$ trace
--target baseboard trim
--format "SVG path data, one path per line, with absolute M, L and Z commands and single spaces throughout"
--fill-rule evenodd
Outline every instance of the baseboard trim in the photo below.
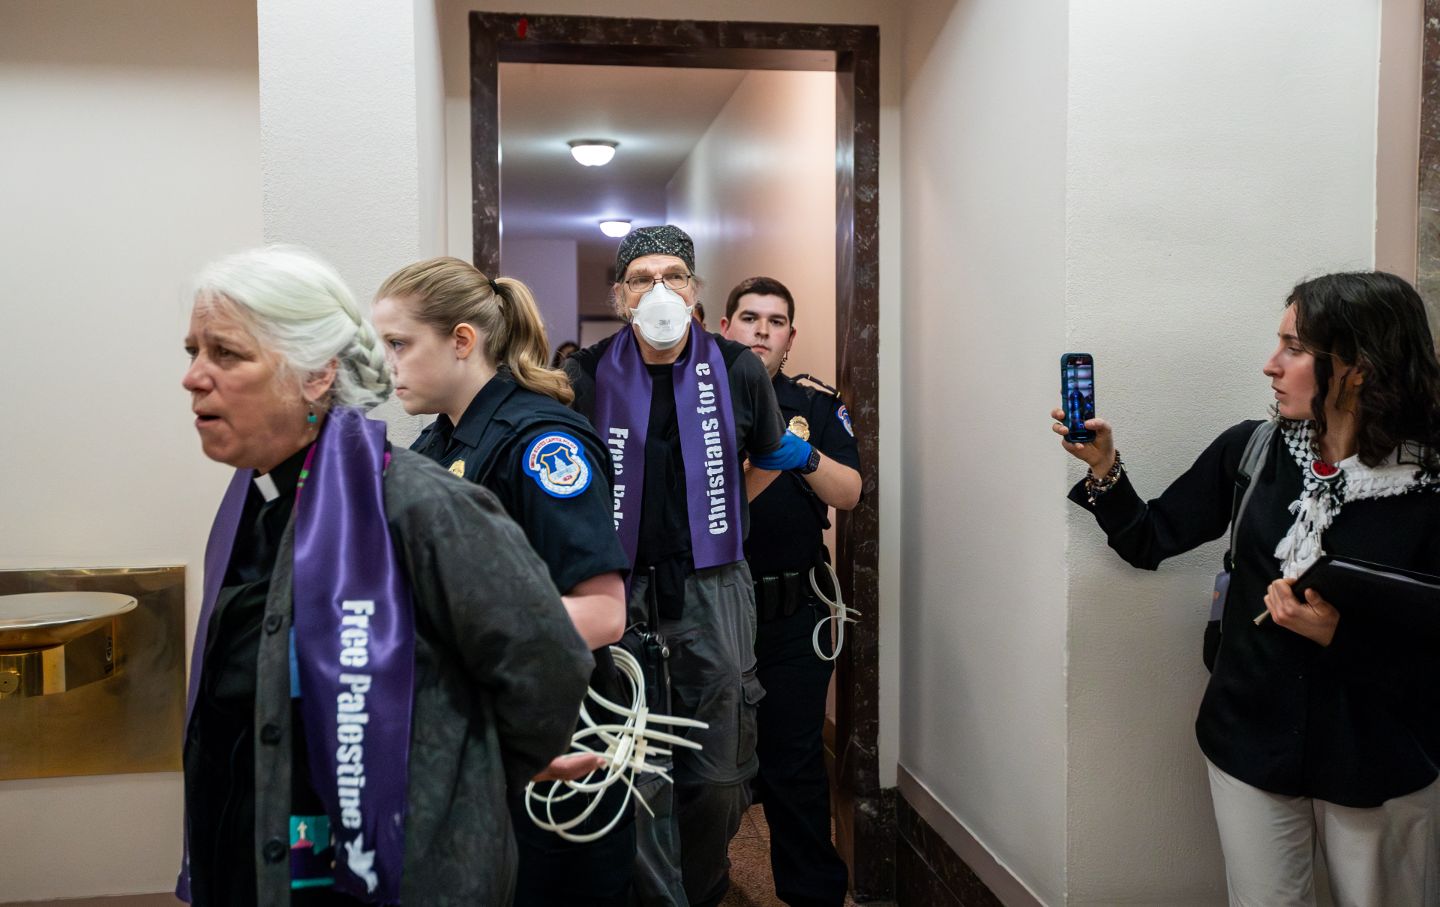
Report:
M 944 876 L 954 878 L 973 874 L 1004 907 L 1044 907 L 1042 901 L 982 844 L 959 819 L 946 808 L 923 783 L 910 774 L 903 764 L 897 767 L 897 787 L 900 795 L 924 825 L 934 832 L 948 849 L 948 856 L 942 847 L 937 855 L 934 848 L 926 857 L 943 859 L 952 858 L 961 865 L 947 867 L 939 866 L 933 867 Z M 897 840 L 897 848 L 907 846 L 905 841 Z
M 975 838 L 968 828 L 943 805 L 926 786 L 901 765 L 897 769 L 897 792 L 924 828 L 919 829 L 922 836 L 938 838 L 942 847 L 925 847 L 922 842 L 907 839 L 905 822 L 897 819 L 896 849 L 910 847 L 947 888 L 954 904 L 964 907 L 991 903 L 991 897 L 1006 907 L 1044 907 L 1043 902 Z M 0 902 L 0 907 L 172 907 L 178 903 L 171 893 L 92 898 L 15 902 Z M 953 880 L 973 877 L 989 891 L 967 896 L 964 885 Z
M 0 907 L 175 907 L 180 904 L 173 893 L 156 893 L 87 898 L 16 902 L 0 902 Z

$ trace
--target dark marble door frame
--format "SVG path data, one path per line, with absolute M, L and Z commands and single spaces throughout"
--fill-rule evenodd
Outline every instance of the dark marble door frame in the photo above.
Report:
M 862 459 L 863 497 L 856 509 L 838 516 L 836 565 L 849 602 L 862 616 L 847 632 L 847 644 L 838 664 L 836 734 L 837 838 L 851 871 L 857 900 L 890 897 L 894 883 L 893 795 L 879 786 L 878 507 L 879 34 L 876 26 L 634 19 L 470 13 L 471 119 L 474 262 L 485 273 L 499 272 L 499 180 L 498 63 L 514 62 L 835 71 L 836 75 L 836 380 L 852 413 Z
M 1433 331 L 1440 332 L 1440 280 L 1440 0 L 1424 0 L 1424 18 L 1421 93 L 1419 172 L 1418 183 L 1418 235 L 1416 287 L 1426 301 Z

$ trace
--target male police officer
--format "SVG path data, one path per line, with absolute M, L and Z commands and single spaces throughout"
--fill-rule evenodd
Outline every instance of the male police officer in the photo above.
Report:
M 575 408 L 590 418 L 613 455 L 614 523 L 632 565 L 630 622 L 648 622 L 647 593 L 653 592 L 659 614 L 659 630 L 668 639 L 674 714 L 710 724 L 687 735 L 703 750 L 676 750 L 673 789 L 648 783 L 640 789 L 657 816 L 637 813 L 636 891 L 643 905 L 714 905 L 728 889 L 728 845 L 748 804 L 747 781 L 755 775 L 755 707 L 764 691 L 755 677 L 753 588 L 742 550 L 748 510 L 741 464 L 746 455 L 761 469 L 781 470 L 805 465 L 810 447 L 785 431 L 765 367 L 743 346 L 707 333 L 691 316 L 698 292 L 692 240 L 681 229 L 669 226 L 638 228 L 622 242 L 617 255 L 615 292 L 618 312 L 631 323 L 606 340 L 572 355 L 563 365 L 576 392 Z
M 783 284 L 766 276 L 744 280 L 729 295 L 721 325 L 724 337 L 748 345 L 765 363 L 790 432 L 808 440 L 813 450 L 805 465 L 783 473 L 752 501 L 753 528 L 744 546 L 755 584 L 758 618 L 757 673 L 767 693 L 759 708 L 759 774 L 755 785 L 770 829 L 771 859 L 777 895 L 788 904 L 836 907 L 844 903 L 848 871 L 831 843 L 828 786 L 822 748 L 824 710 L 832 663 L 819 657 L 812 640 L 822 607 L 809 585 L 812 569 L 822 589 L 829 587 L 821 532 L 828 527 L 828 506 L 847 511 L 858 503 L 861 489 L 858 452 L 846 408 L 829 388 L 818 389 L 780 372 L 795 338 L 793 295 Z M 828 634 L 821 630 L 822 644 L 828 653 Z

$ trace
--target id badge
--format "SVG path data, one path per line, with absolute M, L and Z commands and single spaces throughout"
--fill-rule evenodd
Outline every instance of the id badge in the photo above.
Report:
M 1220 619 L 1223 613 L 1228 592 L 1231 576 L 1230 571 L 1222 571 L 1216 575 L 1212 597 L 1209 619 L 1213 621 Z
M 298 665 L 298 659 L 296 651 L 295 633 L 292 626 L 288 641 L 288 656 L 291 699 L 301 699 L 301 686 Z

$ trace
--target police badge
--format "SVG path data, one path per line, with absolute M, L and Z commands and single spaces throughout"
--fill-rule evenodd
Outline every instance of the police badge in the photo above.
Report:
M 797 415 L 790 420 L 787 429 L 788 432 L 795 435 L 804 441 L 808 441 L 810 437 L 810 428 L 807 420 L 802 416 Z

